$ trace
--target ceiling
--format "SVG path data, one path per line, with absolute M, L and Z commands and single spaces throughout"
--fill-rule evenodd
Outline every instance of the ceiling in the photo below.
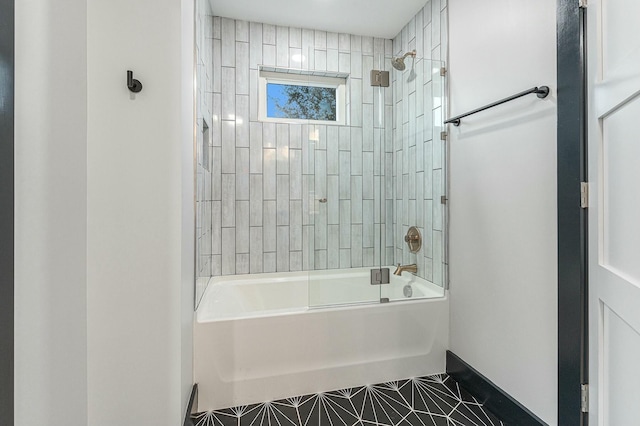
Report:
M 413 16 L 425 5 L 427 0 L 244 0 L 210 0 L 214 15 L 243 20 L 287 26 L 322 30 L 334 32 L 378 37 L 390 39 L 396 36 Z

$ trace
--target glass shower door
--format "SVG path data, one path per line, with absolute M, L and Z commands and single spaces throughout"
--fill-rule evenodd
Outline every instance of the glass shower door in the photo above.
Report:
M 383 256 L 381 195 L 383 191 L 382 176 L 382 153 L 385 133 L 382 127 L 384 111 L 384 89 L 370 85 L 370 71 L 384 63 L 384 58 L 374 56 L 374 52 L 351 51 L 347 53 L 326 49 L 328 65 L 332 56 L 339 61 L 337 76 L 346 76 L 346 93 L 344 106 L 345 124 L 333 125 L 318 124 L 309 126 L 309 146 L 313 148 L 314 179 L 313 202 L 309 204 L 314 230 L 313 245 L 308 247 L 308 259 L 313 258 L 314 265 L 309 277 L 309 306 L 313 307 L 376 303 L 380 302 L 380 285 L 371 285 L 371 269 L 380 270 Z M 323 55 L 314 59 L 324 61 Z
M 446 175 L 446 146 L 442 138 L 444 110 L 444 77 L 441 72 L 444 63 L 421 58 L 405 59 L 406 69 L 392 71 L 394 111 L 393 136 L 393 167 L 391 196 L 393 200 L 393 263 L 402 266 L 405 271 L 399 275 L 391 275 L 391 284 L 382 287 L 382 296 L 390 301 L 437 297 L 444 295 L 445 206 L 442 198 L 445 193 Z

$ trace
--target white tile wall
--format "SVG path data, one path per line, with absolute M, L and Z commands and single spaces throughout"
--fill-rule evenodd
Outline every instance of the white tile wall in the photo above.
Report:
M 416 49 L 418 60 L 406 59 L 407 69 L 403 72 L 394 71 L 392 79 L 393 85 L 393 160 L 394 216 L 393 233 L 387 233 L 387 240 L 392 237 L 395 242 L 396 262 L 417 263 L 419 275 L 439 285 L 444 285 L 444 207 L 439 199 L 445 192 L 445 154 L 444 143 L 439 136 L 442 130 L 444 89 L 443 79 L 438 76 L 432 77 L 431 60 L 445 60 L 447 50 L 447 6 L 440 0 L 432 0 L 414 16 L 393 40 L 393 54 Z M 419 253 L 411 254 L 403 238 L 410 226 L 417 226 L 423 237 L 423 246 Z M 411 72 L 415 62 L 415 73 Z M 389 163 L 387 159 L 386 166 L 388 171 Z
M 417 262 L 421 277 L 442 276 L 444 220 L 439 200 L 444 188 L 444 150 L 439 138 L 443 106 L 432 101 L 432 93 L 441 93 L 442 85 L 432 80 L 429 66 L 425 71 L 422 60 L 410 79 L 411 67 L 403 74 L 390 67 L 390 55 L 416 48 L 420 58 L 441 58 L 446 52 L 446 5 L 439 0 L 431 0 L 393 40 L 270 25 L 209 16 L 200 21 L 197 42 L 199 95 L 198 116 L 210 127 L 210 172 L 198 166 L 199 221 L 198 240 L 208 242 L 200 245 L 200 271 L 215 275 L 372 266 L 382 263 Z M 350 72 L 347 93 L 347 126 L 264 123 L 257 121 L 259 65 Z M 419 226 L 426 243 L 418 256 L 408 254 L 402 239 L 409 225 Z M 369 86 L 369 71 L 375 68 L 391 71 L 392 87 L 383 91 Z M 290 57 L 301 52 L 303 62 L 293 62 Z M 318 202 L 326 196 L 327 203 Z

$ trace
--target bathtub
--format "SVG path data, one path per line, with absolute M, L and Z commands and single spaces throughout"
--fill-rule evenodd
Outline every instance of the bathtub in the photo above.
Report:
M 194 379 L 198 386 L 198 411 L 204 411 L 273 400 L 288 397 L 445 372 L 445 351 L 448 347 L 448 324 L 449 308 L 448 295 L 440 287 L 406 272 L 401 277 L 392 275 L 390 285 L 374 286 L 370 284 L 370 268 L 215 277 L 210 280 L 197 310 L 194 331 Z M 390 303 L 380 303 L 381 299 L 388 299 Z

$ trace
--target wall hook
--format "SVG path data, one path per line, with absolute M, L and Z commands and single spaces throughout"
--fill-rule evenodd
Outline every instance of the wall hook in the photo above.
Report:
M 133 71 L 129 70 L 127 72 L 127 86 L 130 91 L 134 93 L 139 93 L 142 89 L 142 83 L 138 80 L 133 78 Z

